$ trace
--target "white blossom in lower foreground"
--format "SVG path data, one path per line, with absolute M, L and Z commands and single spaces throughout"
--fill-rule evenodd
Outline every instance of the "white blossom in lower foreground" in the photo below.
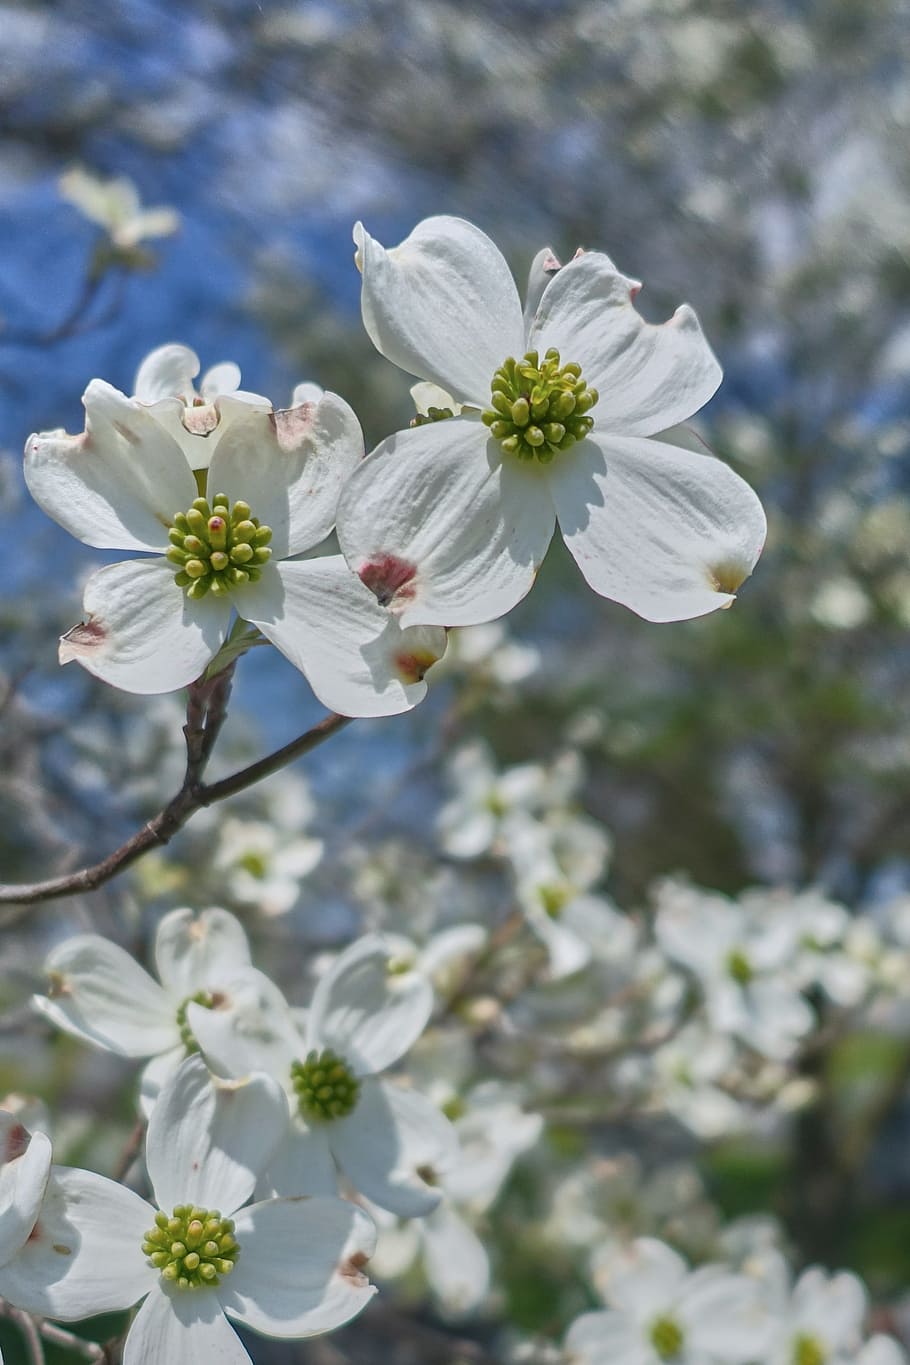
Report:
M 68 1322 L 125 1308 L 144 1300 L 126 1338 L 122 1365 L 197 1365 L 214 1360 L 223 1365 L 249 1365 L 249 1357 L 227 1319 L 267 1336 L 296 1339 L 333 1330 L 360 1311 L 375 1291 L 361 1271 L 373 1250 L 376 1230 L 362 1210 L 335 1197 L 271 1199 L 247 1206 L 259 1173 L 286 1126 L 286 1105 L 280 1089 L 264 1075 L 233 1084 L 214 1083 L 200 1058 L 187 1058 L 166 1086 L 149 1123 L 145 1157 L 155 1201 L 152 1205 L 125 1187 L 90 1172 L 54 1167 L 37 1221 L 25 1246 L 0 1272 L 0 1295 L 27 1312 Z
M 33 1230 L 43 1202 L 51 1168 L 52 1151 L 49 1139 L 42 1133 L 30 1134 L 20 1121 L 17 1114 L 0 1109 L 0 1275 L 21 1251 Z
M 373 934 L 353 943 L 319 980 L 301 1033 L 296 1018 L 275 987 L 267 1003 L 257 993 L 239 994 L 231 1009 L 208 1010 L 189 1004 L 188 1021 L 208 1062 L 222 1075 L 241 1076 L 253 1071 L 268 1071 L 285 1089 L 293 1111 L 290 1133 L 269 1164 L 265 1187 L 278 1194 L 335 1190 L 338 1169 L 356 1190 L 384 1209 L 405 1217 L 423 1216 L 440 1201 L 439 1179 L 457 1157 L 457 1143 L 451 1123 L 417 1091 L 379 1078 L 379 1074 L 399 1060 L 421 1034 L 432 1011 L 433 993 L 429 980 L 421 973 L 399 965 L 385 940 Z
M 568 1359 L 575 1365 L 652 1365 L 742 1365 L 763 1357 L 767 1323 L 756 1283 L 716 1265 L 690 1272 L 684 1260 L 666 1244 L 651 1238 L 639 1238 L 629 1248 L 617 1250 L 609 1265 L 601 1265 L 608 1309 L 582 1315 L 572 1324 L 565 1340 Z
M 868 1309 L 868 1297 L 862 1281 L 854 1274 L 844 1271 L 832 1274 L 816 1266 L 805 1270 L 793 1286 L 785 1258 L 778 1253 L 768 1253 L 760 1270 L 761 1278 L 766 1285 L 769 1311 L 774 1327 L 765 1358 L 767 1365 L 906 1365 L 906 1355 L 893 1339 L 879 1335 L 863 1343 L 865 1321 Z
M 226 1008 L 242 982 L 251 987 L 271 985 L 252 965 L 248 940 L 239 920 L 222 909 L 210 908 L 196 916 L 191 909 L 174 909 L 158 925 L 154 954 L 160 985 L 120 946 L 97 934 L 77 934 L 54 947 L 44 963 L 49 982 L 48 996 L 34 996 L 32 1005 L 62 1030 L 94 1046 L 131 1058 L 150 1058 L 141 1078 L 142 1106 L 148 1113 L 162 1084 L 196 1045 L 187 1022 L 187 1008 L 191 1001 L 203 1009 Z
M 496 246 L 474 225 L 448 216 L 422 221 L 400 246 L 387 251 L 358 224 L 354 232 L 363 279 L 362 314 L 370 338 L 388 360 L 451 394 L 453 403 L 384 441 L 353 474 L 339 505 L 338 536 L 348 563 L 405 624 L 470 625 L 498 618 L 528 593 L 557 523 L 576 562 L 593 589 L 656 622 L 690 618 L 728 605 L 760 555 L 767 527 L 759 500 L 744 481 L 719 460 L 651 438 L 685 420 L 709 401 L 722 373 L 691 309 L 682 306 L 662 327 L 646 323 L 632 305 L 640 285 L 622 274 L 602 252 L 581 253 L 564 267 L 534 268 L 526 320 L 511 273 Z
M 128 691 L 151 694 L 175 690 L 199 678 L 226 641 L 235 618 L 255 626 L 302 672 L 323 704 L 346 715 L 395 714 L 410 708 L 425 696 L 424 674 L 445 649 L 442 629 L 402 630 L 397 618 L 383 609 L 337 554 L 297 559 L 325 539 L 333 527 L 340 489 L 363 455 L 362 435 L 355 415 L 343 400 L 327 392 L 320 401 L 275 413 L 249 405 L 222 432 L 207 467 L 192 469 L 183 448 L 160 420 L 159 402 L 152 408 L 95 379 L 85 392 L 86 430 L 76 437 L 57 431 L 33 435 L 26 444 L 24 475 L 33 497 L 48 514 L 84 543 L 98 548 L 137 550 L 155 557 L 117 562 L 91 574 L 83 594 L 86 620 L 62 637 L 60 662 L 76 660 L 97 677 Z M 179 417 L 183 399 L 163 399 Z

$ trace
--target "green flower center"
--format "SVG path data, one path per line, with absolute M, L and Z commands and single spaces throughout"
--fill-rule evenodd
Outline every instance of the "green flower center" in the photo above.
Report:
M 658 1357 L 664 1361 L 671 1361 L 681 1353 L 684 1342 L 684 1334 L 681 1328 L 675 1320 L 668 1316 L 660 1316 L 652 1323 L 650 1331 L 650 1340 Z
M 304 1119 L 325 1121 L 343 1117 L 352 1112 L 357 1102 L 360 1084 L 345 1061 L 330 1049 L 319 1052 L 312 1050 L 303 1061 L 293 1061 L 291 1069 L 292 1084 L 297 1097 L 300 1113 Z
M 827 1358 L 827 1352 L 817 1338 L 804 1334 L 800 1334 L 794 1339 L 792 1361 L 794 1365 L 825 1365 Z
M 561 367 L 559 351 L 551 347 L 541 362 L 537 351 L 529 351 L 519 362 L 510 356 L 496 372 L 492 381 L 491 408 L 483 412 L 482 419 L 506 452 L 522 459 L 548 463 L 560 452 L 587 436 L 594 424 L 593 419 L 585 414 L 598 402 L 598 391 L 589 388 L 581 376 L 581 366 L 572 362 Z
M 566 884 L 550 883 L 539 886 L 539 894 L 543 908 L 549 918 L 556 920 L 560 918 L 563 911 L 572 898 L 572 891 Z
M 740 985 L 747 985 L 754 979 L 754 971 L 749 960 L 743 951 L 735 948 L 727 957 L 726 965 L 728 974 Z
M 187 1008 L 190 1003 L 196 1003 L 207 1009 L 213 1009 L 217 1002 L 216 994 L 205 990 L 201 990 L 182 1002 L 176 1013 L 176 1022 L 179 1030 L 182 1043 L 189 1053 L 196 1053 L 200 1051 L 199 1045 L 187 1021 Z
M 239 500 L 231 506 L 225 494 L 215 494 L 210 505 L 206 497 L 200 496 L 185 513 L 178 513 L 169 527 L 170 546 L 166 556 L 176 568 L 175 579 L 189 598 L 198 599 L 209 593 L 223 595 L 260 577 L 262 567 L 271 557 L 272 530 L 252 517 L 249 505 Z
M 180 1205 L 175 1207 L 171 1216 L 161 1210 L 156 1214 L 155 1225 L 145 1236 L 141 1246 L 150 1266 L 159 1270 L 163 1279 L 181 1289 L 194 1289 L 205 1286 L 216 1286 L 221 1278 L 232 1271 L 240 1249 L 234 1235 L 233 1220 L 222 1218 L 217 1210 L 208 1210 L 191 1205 Z

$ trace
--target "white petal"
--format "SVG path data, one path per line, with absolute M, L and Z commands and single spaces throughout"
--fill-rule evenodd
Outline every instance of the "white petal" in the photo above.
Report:
M 239 1211 L 235 1219 L 236 1237 L 243 1251 L 232 1274 L 218 1289 L 225 1311 L 235 1320 L 264 1335 L 281 1338 L 309 1336 L 334 1329 L 358 1314 L 376 1291 L 361 1270 L 375 1249 L 376 1227 L 362 1209 L 334 1197 L 269 1200 Z
M 273 1195 L 288 1197 L 307 1195 L 335 1195 L 338 1191 L 337 1171 L 328 1140 L 328 1125 L 322 1124 L 308 1130 L 299 1119 L 292 1123 L 284 1140 L 275 1151 L 263 1176 L 256 1186 L 257 1197 L 264 1198 Z
M 715 459 L 647 439 L 595 435 L 569 451 L 550 466 L 553 495 L 563 537 L 584 576 L 594 591 L 625 605 L 646 619 L 657 622 L 689 619 L 732 604 L 737 588 L 753 569 L 763 546 L 767 526 L 761 504 L 751 488 L 728 466 Z
M 34 997 L 34 1006 L 64 1031 L 100 1047 L 128 1057 L 146 1057 L 171 1049 L 179 1042 L 179 1031 L 171 1004 L 162 989 L 124 949 L 99 935 L 87 934 L 71 937 L 53 949 L 46 959 L 45 970 L 51 980 L 51 997 Z
M 339 555 L 279 563 L 236 597 L 244 618 L 257 626 L 307 678 L 318 699 L 330 709 L 346 715 L 369 716 L 397 714 L 412 708 L 427 694 L 423 675 L 445 651 L 445 632 L 440 628 L 413 627 L 403 630 L 399 620 L 377 602 Z
M 232 502 L 239 499 L 248 503 L 254 516 L 273 530 L 272 548 L 277 559 L 303 552 L 324 539 L 334 526 L 336 510 L 343 485 L 364 456 L 363 438 L 357 418 L 346 402 L 333 393 L 326 393 L 318 403 L 308 403 L 296 408 L 275 412 L 252 411 L 234 422 L 223 432 L 211 461 L 208 483 L 211 492 L 225 492 Z
M 233 362 L 223 362 L 210 368 L 203 377 L 200 386 L 200 395 L 206 402 L 210 402 L 220 395 L 234 394 L 239 390 L 241 381 L 241 372 L 239 366 Z
M 393 951 L 379 935 L 367 935 L 347 948 L 318 982 L 307 1017 L 306 1036 L 308 1050 L 332 1049 L 344 1057 L 358 1075 L 366 1075 L 384 1070 L 405 1054 L 422 1033 L 433 1010 L 433 990 L 428 977 L 416 971 L 390 972 L 389 966 Z
M 244 929 L 236 917 L 223 909 L 213 908 L 205 910 L 197 916 L 191 909 L 184 908 L 169 912 L 158 925 L 155 948 L 156 965 L 161 982 L 171 995 L 181 1001 L 205 988 L 214 988 L 225 983 L 241 969 L 251 965 L 249 944 Z
M 652 435 L 690 417 L 710 399 L 721 382 L 722 371 L 703 334 L 693 310 L 683 304 L 668 322 L 657 326 L 645 322 L 632 304 L 640 285 L 617 272 L 610 259 L 592 251 L 574 259 L 556 275 L 544 293 L 530 336 L 530 344 L 543 350 L 556 346 L 564 363 L 577 362 L 588 385 L 598 390 L 600 400 L 591 411 L 597 430 L 644 436 Z
M 190 1202 L 229 1215 L 249 1198 L 259 1175 L 284 1133 L 288 1122 L 285 1095 L 276 1082 L 261 1073 L 241 1081 L 224 1081 L 211 1077 L 200 1056 L 188 1057 L 162 1090 L 149 1122 L 146 1150 L 148 1172 L 159 1207 L 168 1212 L 178 1205 Z
M 704 1352 L 706 1356 L 734 1365 L 765 1357 L 765 1347 L 771 1343 L 766 1339 L 773 1328 L 766 1305 L 761 1300 L 759 1287 L 755 1280 L 745 1276 L 729 1274 L 714 1266 L 706 1266 L 691 1274 L 685 1286 L 677 1308 L 687 1341 L 694 1353 Z
M 62 665 L 75 659 L 93 675 L 124 690 L 145 695 L 172 691 L 187 685 L 200 676 L 225 639 L 231 614 L 231 601 L 209 596 L 193 602 L 175 582 L 174 567 L 165 559 L 123 561 L 98 570 L 87 582 L 83 602 L 86 622 L 71 629 L 60 641 L 59 658 Z
M 457 417 L 398 433 L 379 445 L 352 477 L 339 504 L 338 537 L 348 563 L 375 592 L 379 601 L 397 611 L 403 624 L 469 625 L 489 621 L 507 612 L 529 591 L 553 534 L 554 514 L 548 483 L 538 467 L 502 459 L 502 451 L 478 419 Z
M 167 344 L 152 351 L 141 362 L 134 381 L 134 396 L 143 403 L 150 404 L 164 398 L 179 397 L 185 405 L 191 404 L 194 394 L 194 380 L 199 373 L 200 363 L 197 355 L 189 348 L 180 344 Z
M 565 1343 L 569 1361 L 574 1365 L 603 1365 L 607 1360 L 612 1365 L 650 1365 L 657 1358 L 644 1339 L 636 1321 L 623 1313 L 609 1310 L 587 1313 L 576 1319 L 569 1329 Z
M 138 1101 L 138 1105 L 142 1115 L 147 1121 L 157 1101 L 159 1093 L 187 1055 L 187 1050 L 181 1041 L 178 1046 L 151 1058 L 142 1070 L 140 1078 Z
M 639 1238 L 629 1247 L 618 1247 L 616 1252 L 604 1261 L 605 1296 L 609 1304 L 640 1319 L 650 1315 L 666 1311 L 680 1285 L 684 1282 L 687 1272 L 684 1260 L 667 1245 L 653 1238 Z
M 252 1365 L 251 1359 L 225 1316 L 216 1290 L 183 1291 L 164 1287 L 159 1278 L 129 1329 L 122 1365 L 183 1365 Z
M 51 1168 L 52 1153 L 50 1139 L 41 1132 L 30 1135 L 14 1114 L 0 1110 L 0 1265 L 10 1260 L 26 1242 L 37 1220 L 44 1196 Z
M 318 403 L 324 395 L 325 391 L 321 386 L 311 381 L 302 381 L 295 386 L 292 392 L 291 407 L 297 407 L 305 403 Z
M 442 1203 L 420 1223 L 427 1276 L 435 1292 L 450 1312 L 465 1313 L 475 1309 L 484 1299 L 489 1289 L 490 1265 L 486 1250 L 474 1231 L 448 1204 Z
M 893 1338 L 879 1334 L 870 1338 L 860 1351 L 856 1359 L 856 1365 L 907 1365 L 907 1356 L 898 1344 Z
M 481 406 L 489 401 L 493 374 L 508 356 L 524 353 L 524 334 L 521 305 L 510 270 L 497 247 L 480 229 L 461 219 L 442 216 L 423 220 L 399 247 L 386 251 L 358 222 L 353 233 L 363 277 L 362 310 L 364 325 L 374 344 L 385 357 L 407 372 L 440 385 L 458 399 Z
M 224 1077 L 243 1077 L 255 1071 L 264 1071 L 286 1087 L 290 1084 L 290 1064 L 304 1054 L 305 1047 L 289 1007 L 281 992 L 268 977 L 254 969 L 250 969 L 232 982 L 224 1000 L 211 1010 L 194 1003 L 187 1007 L 187 1021 L 209 1065 Z
M 37 1224 L 21 1252 L 0 1270 L 0 1295 L 25 1311 L 67 1321 L 127 1308 L 147 1292 L 158 1276 L 148 1265 L 141 1248 L 145 1235 L 154 1224 L 154 1210 L 140 1197 L 122 1185 L 88 1171 L 53 1166 Z
M 426 1098 L 416 1092 L 369 1078 L 363 1080 L 357 1106 L 348 1117 L 330 1122 L 328 1136 L 336 1160 L 355 1188 L 381 1207 L 404 1217 L 422 1217 L 438 1204 L 441 1194 L 435 1183 L 458 1159 L 457 1140 L 453 1126 Z
M 24 470 L 26 482 L 33 497 L 45 511 L 75 537 L 94 547 L 161 551 L 168 546 L 167 530 L 175 514 L 186 510 L 197 495 L 194 479 L 179 448 L 142 405 L 96 379 L 85 392 L 86 432 L 73 437 L 56 431 L 32 435 L 26 444 Z
M 530 267 L 526 291 L 524 313 L 525 330 L 529 334 L 544 292 L 562 267 L 560 262 L 550 247 L 544 247 L 536 254 Z
M 552 980 L 560 980 L 581 970 L 588 965 L 592 957 L 591 945 L 568 925 L 550 917 L 540 905 L 529 902 L 525 908 L 529 924 L 546 947 L 549 958 L 549 975 Z

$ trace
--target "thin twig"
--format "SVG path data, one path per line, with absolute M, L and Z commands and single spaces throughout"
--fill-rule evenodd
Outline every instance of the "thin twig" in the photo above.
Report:
M 59 1346 L 81 1356 L 85 1359 L 92 1362 L 102 1362 L 107 1359 L 104 1347 L 98 1343 L 90 1341 L 45 1320 L 40 1320 L 39 1329 L 42 1338 L 51 1344 Z
M 3 1304 L 3 1313 L 18 1326 L 26 1345 L 30 1365 L 45 1365 L 45 1354 L 37 1323 L 29 1314 L 9 1304 Z
M 95 863 L 68 874 L 33 883 L 0 885 L 0 904 L 25 905 L 94 890 L 120 873 L 156 846 L 166 845 L 197 811 L 239 793 L 305 755 L 350 723 L 351 718 L 331 713 L 300 736 L 268 756 L 215 783 L 203 784 L 201 777 L 225 718 L 231 678 L 220 673 L 215 679 L 194 684 L 190 690 L 185 731 L 187 742 L 187 769 L 181 788 L 162 810 L 111 854 Z
M 136 1123 L 125 1146 L 113 1176 L 114 1180 L 120 1183 L 124 1181 L 141 1148 L 145 1132 L 145 1122 L 140 1118 Z

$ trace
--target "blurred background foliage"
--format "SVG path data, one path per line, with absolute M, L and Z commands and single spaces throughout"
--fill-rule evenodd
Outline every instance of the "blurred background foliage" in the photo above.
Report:
M 357 217 L 389 245 L 430 212 L 473 219 L 501 244 L 520 280 L 540 245 L 568 257 L 579 244 L 608 251 L 622 270 L 645 280 L 641 311 L 659 321 L 685 299 L 695 307 L 726 371 L 721 393 L 695 423 L 702 437 L 760 491 L 769 512 L 769 546 L 733 610 L 683 625 L 651 626 L 586 591 L 566 553 L 554 546 L 533 593 L 509 621 L 512 635 L 541 649 L 541 668 L 524 686 L 490 691 L 452 673 L 415 716 L 354 727 L 309 765 L 324 825 L 340 846 L 366 821 L 418 841 L 423 789 L 439 784 L 440 735 L 485 734 L 503 762 L 542 758 L 573 742 L 587 757 L 586 805 L 615 836 L 610 888 L 623 906 L 639 905 L 656 875 L 684 870 L 698 882 L 735 893 L 754 881 L 821 885 L 855 905 L 872 903 L 910 883 L 910 695 L 906 685 L 910 615 L 910 31 L 905 0 L 421 0 L 249 4 L 246 0 L 126 0 L 106 6 L 79 0 L 0 2 L 0 568 L 0 879 L 25 878 L 105 850 L 153 809 L 179 764 L 179 719 L 169 707 L 115 694 L 73 669 L 57 674 L 55 637 L 80 617 L 81 582 L 101 557 L 74 544 L 27 503 L 17 455 L 32 428 L 81 429 L 80 391 L 97 374 L 129 392 L 140 359 L 171 339 L 194 346 L 204 366 L 236 359 L 248 388 L 286 403 L 294 383 L 308 378 L 342 393 L 359 413 L 369 445 L 410 418 L 407 379 L 374 352 L 359 322 L 350 230 Z M 741 1142 L 710 1157 L 716 1193 L 731 1211 L 775 1202 L 810 1255 L 836 1235 L 836 1255 L 890 1285 L 910 1279 L 910 1239 L 892 1201 L 910 1187 L 903 1054 L 853 1041 L 853 1052 L 826 1057 L 834 1109 L 860 1077 L 880 1075 L 893 1100 L 868 1146 L 867 1189 L 816 1225 L 799 1183 L 850 1116 L 809 1117 L 797 1156 Z M 240 757 L 291 737 L 319 714 L 301 677 L 261 650 L 242 663 L 227 747 Z M 176 210 L 178 232 L 125 247 L 60 196 L 59 177 L 74 166 L 132 180 L 144 204 Z M 11 1037 L 0 1086 L 37 1089 L 56 1102 L 69 1091 L 76 1056 L 63 1044 L 30 1082 L 19 1041 Z M 320 901 L 305 921 L 308 940 L 350 932 L 351 916 L 325 868 Z M 35 948 L 6 933 L 6 1004 L 16 1006 Z M 93 923 L 122 932 L 123 899 L 135 886 L 95 897 Z M 512 1269 L 516 1315 L 539 1318 L 527 1276 Z M 54 933 L 54 906 L 28 918 L 38 938 Z M 79 1052 L 78 1086 L 98 1081 Z

